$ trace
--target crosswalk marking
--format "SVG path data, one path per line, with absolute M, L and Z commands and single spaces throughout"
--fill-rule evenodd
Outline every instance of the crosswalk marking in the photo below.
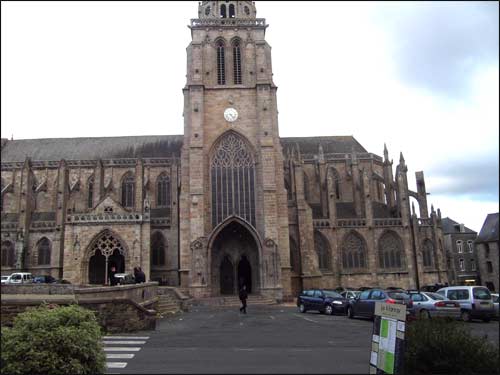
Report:
M 135 353 L 141 351 L 141 345 L 144 345 L 149 338 L 149 336 L 103 336 L 101 341 L 106 357 L 106 366 L 108 370 L 115 369 L 123 369 L 129 363 L 123 360 L 130 360 L 135 357 Z M 124 362 L 117 362 L 121 360 Z M 114 373 L 115 372 L 110 372 L 109 374 Z
M 127 363 L 125 362 L 106 362 L 107 369 L 108 368 L 125 368 L 127 365 Z
M 125 345 L 129 344 L 134 345 L 138 345 L 145 344 L 146 341 L 141 341 L 123 340 L 119 340 L 115 341 L 103 341 L 102 343 L 106 345 L 114 345 L 116 344 Z
M 142 349 L 139 347 L 105 347 L 104 350 L 105 352 L 112 351 L 139 351 Z
M 135 356 L 134 354 L 118 353 L 107 353 L 106 355 L 106 359 L 131 359 Z

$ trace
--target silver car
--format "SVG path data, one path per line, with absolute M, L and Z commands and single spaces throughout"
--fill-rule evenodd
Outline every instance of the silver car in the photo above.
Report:
M 413 302 L 413 308 L 415 316 L 421 318 L 444 317 L 459 318 L 461 313 L 460 305 L 458 302 L 452 301 L 445 297 L 439 294 L 431 292 L 410 292 L 410 297 Z
M 349 300 L 353 300 L 362 292 L 358 291 L 344 291 L 340 293 L 343 297 Z
M 499 294 L 495 293 L 491 293 L 492 298 L 494 305 L 495 312 L 496 318 L 497 319 L 499 319 L 500 318 L 499 305 Z

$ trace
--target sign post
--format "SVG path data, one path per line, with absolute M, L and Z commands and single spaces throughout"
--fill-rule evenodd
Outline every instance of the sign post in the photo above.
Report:
M 400 304 L 389 304 L 382 302 L 376 302 L 372 338 L 372 346 L 370 358 L 370 374 L 397 374 L 402 372 L 404 353 L 404 342 L 406 323 L 406 305 Z

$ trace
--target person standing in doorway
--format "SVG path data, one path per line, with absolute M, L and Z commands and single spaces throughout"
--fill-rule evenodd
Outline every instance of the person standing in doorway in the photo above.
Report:
M 117 281 L 115 277 L 116 271 L 116 267 L 112 265 L 109 273 L 110 285 L 113 286 L 117 285 Z
M 242 306 L 240 309 L 240 314 L 242 311 L 245 315 L 246 313 L 246 311 L 248 294 L 246 290 L 246 285 L 243 285 L 239 292 L 239 298 L 242 304 Z

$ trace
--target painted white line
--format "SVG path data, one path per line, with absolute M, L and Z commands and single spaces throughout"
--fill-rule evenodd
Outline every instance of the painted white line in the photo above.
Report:
M 141 340 L 145 340 L 149 339 L 149 336 L 105 336 L 101 338 L 104 339 L 130 339 Z
M 141 341 L 123 340 L 119 340 L 115 341 L 102 341 L 103 344 L 108 345 L 118 344 L 125 345 L 139 345 L 144 344 L 147 342 L 145 341 Z
M 106 367 L 109 368 L 125 368 L 127 365 L 127 363 L 125 362 L 106 362 Z
M 293 349 L 293 348 L 289 350 L 293 351 L 306 352 L 310 352 L 313 350 L 311 349 Z
M 139 347 L 104 347 L 104 351 L 106 352 L 119 351 L 139 351 L 142 349 Z
M 275 320 L 275 317 L 274 316 L 270 316 L 271 319 Z
M 130 359 L 134 358 L 135 354 L 114 353 L 113 353 L 109 354 L 106 354 L 106 359 Z
M 253 351 L 256 349 L 250 348 L 234 348 L 235 351 Z

